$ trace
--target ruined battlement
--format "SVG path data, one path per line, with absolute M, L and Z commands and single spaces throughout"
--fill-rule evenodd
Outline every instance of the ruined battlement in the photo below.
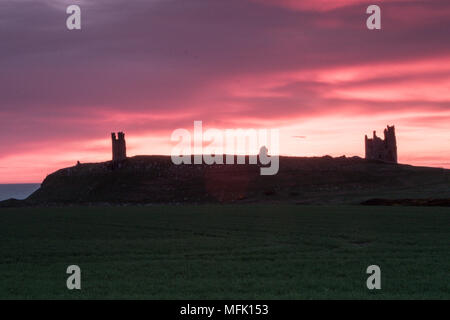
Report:
M 111 133 L 112 143 L 112 158 L 113 162 L 121 161 L 126 159 L 126 149 L 125 134 L 122 132 L 118 132 L 117 136 L 116 138 L 116 133 Z
M 397 146 L 394 126 L 388 126 L 384 131 L 384 140 L 376 136 L 376 131 L 373 131 L 373 137 L 369 139 L 366 134 L 365 139 L 365 158 L 369 160 L 379 160 L 387 162 L 397 163 Z

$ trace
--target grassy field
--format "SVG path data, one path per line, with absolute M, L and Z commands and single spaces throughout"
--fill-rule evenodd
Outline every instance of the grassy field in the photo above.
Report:
M 369 299 L 450 298 L 450 213 L 448 208 L 333 206 L 259 206 L 255 205 L 225 206 L 203 206 L 97 207 L 0 209 L 0 298 L 83 299 L 93 298 L 198 299 L 340 299 L 356 298 Z M 66 287 L 66 267 L 72 264 L 79 265 L 82 271 L 82 291 L 69 291 Z M 380 265 L 382 274 L 382 289 L 376 292 L 366 289 L 366 267 L 373 264 Z

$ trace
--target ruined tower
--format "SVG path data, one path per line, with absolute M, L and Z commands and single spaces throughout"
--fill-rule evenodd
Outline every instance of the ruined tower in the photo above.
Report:
M 379 160 L 387 162 L 397 163 L 397 148 L 395 132 L 395 126 L 388 126 L 384 131 L 384 140 L 376 136 L 376 131 L 373 131 L 373 138 L 369 139 L 366 134 L 365 139 L 365 158 L 369 160 Z
M 117 138 L 116 139 L 116 134 L 114 133 L 111 134 L 112 140 L 112 159 L 114 162 L 121 161 L 126 159 L 126 149 L 125 136 L 123 132 L 118 132 Z

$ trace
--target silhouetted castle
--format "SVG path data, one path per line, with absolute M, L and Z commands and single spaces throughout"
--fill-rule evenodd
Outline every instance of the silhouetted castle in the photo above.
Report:
M 111 134 L 112 140 L 112 159 L 114 162 L 124 160 L 126 159 L 126 149 L 125 136 L 123 132 L 119 132 L 118 134 L 118 138 L 116 138 L 116 134 L 114 133 Z
M 366 134 L 365 139 L 365 158 L 371 160 L 381 160 L 383 161 L 397 163 L 397 148 L 395 132 L 395 126 L 387 126 L 387 129 L 384 130 L 384 140 L 383 140 L 376 136 L 376 131 L 373 131 L 373 138 L 369 139 Z

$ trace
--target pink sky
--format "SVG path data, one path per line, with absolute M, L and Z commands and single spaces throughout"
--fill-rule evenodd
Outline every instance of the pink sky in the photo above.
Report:
M 202 120 L 205 128 L 279 128 L 281 137 L 280 154 L 303 156 L 364 156 L 364 135 L 376 130 L 381 135 L 387 124 L 396 126 L 400 163 L 450 168 L 450 43 L 447 38 L 450 27 L 450 2 L 446 0 L 391 1 L 269 0 L 156 0 L 146 1 L 106 0 L 84 1 L 30 0 L 3 0 L 0 4 L 0 183 L 40 182 L 48 174 L 60 168 L 74 165 L 76 161 L 97 162 L 111 159 L 110 132 L 125 130 L 129 156 L 144 154 L 171 154 L 170 134 L 179 127 L 193 131 L 193 120 Z M 79 4 L 82 9 L 82 31 L 66 31 L 65 23 L 67 4 Z M 368 31 L 365 24 L 366 7 L 377 3 L 382 9 L 382 30 Z

